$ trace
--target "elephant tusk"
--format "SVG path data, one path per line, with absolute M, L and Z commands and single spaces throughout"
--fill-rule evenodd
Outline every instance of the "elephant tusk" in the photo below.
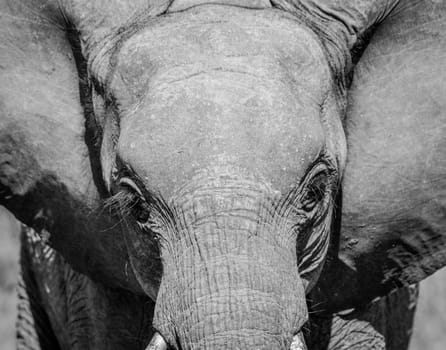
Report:
M 290 349 L 291 350 L 307 350 L 307 346 L 306 346 L 304 338 L 302 333 L 301 332 L 294 336 Z
M 149 344 L 146 348 L 145 350 L 167 350 L 167 344 L 163 337 L 158 333 L 155 333 L 151 340 Z

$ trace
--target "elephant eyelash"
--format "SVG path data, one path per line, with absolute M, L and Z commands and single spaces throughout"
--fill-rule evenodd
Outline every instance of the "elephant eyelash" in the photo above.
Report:
M 128 210 L 137 222 L 139 224 L 146 226 L 150 218 L 151 210 L 149 205 L 144 198 L 142 191 L 140 189 L 132 179 L 126 177 L 119 180 L 119 185 L 125 188 L 125 191 L 129 192 L 132 197 L 131 204 Z
M 299 222 L 299 227 L 303 227 L 304 223 L 309 224 L 312 219 L 317 219 L 318 212 L 322 214 L 324 208 L 326 208 L 330 200 L 330 194 L 334 188 L 337 181 L 337 171 L 331 158 L 324 153 L 316 161 L 313 165 L 309 167 L 300 184 L 293 189 L 283 198 L 278 203 L 276 211 L 282 215 L 292 215 L 294 220 Z
M 149 223 L 150 218 L 151 214 L 151 210 L 150 209 L 145 201 L 138 198 L 138 203 L 133 207 L 132 214 L 136 221 L 141 224 L 146 225 Z
M 137 222 L 144 223 L 148 221 L 150 214 L 150 207 L 144 198 L 142 191 L 139 188 L 133 180 L 127 177 L 121 177 L 117 182 L 119 187 L 114 189 L 116 189 L 116 193 L 114 194 L 105 201 L 104 205 L 111 213 L 120 216 L 123 220 L 131 216 L 135 218 Z
M 126 206 L 125 212 L 135 220 L 139 227 L 145 231 L 149 231 L 153 232 L 159 230 L 159 225 L 154 218 L 162 217 L 165 223 L 170 222 L 173 215 L 169 207 L 162 197 L 158 196 L 146 190 L 141 181 L 133 172 L 132 169 L 127 168 L 127 169 L 120 172 L 126 174 L 117 181 L 121 192 L 127 193 L 126 202 L 124 205 Z
M 337 181 L 336 170 L 335 168 L 331 168 L 325 164 L 318 164 L 308 172 L 306 177 L 302 182 L 297 191 L 296 199 L 294 200 L 295 204 L 294 219 L 296 223 L 293 227 L 299 231 L 298 236 L 300 231 L 306 231 L 310 226 L 319 224 L 328 214 L 330 205 L 333 200 L 333 195 Z
M 144 235 L 148 235 L 156 241 L 161 241 L 160 226 L 152 220 L 152 209 L 144 198 L 127 189 L 123 189 L 118 192 L 106 200 L 104 207 L 109 209 L 110 212 L 120 217 L 121 222 L 126 223 L 130 227 Z
M 303 194 L 300 200 L 301 204 L 301 208 L 306 212 L 312 212 L 326 197 L 328 186 L 328 174 L 324 172 L 321 172 L 314 176 L 311 180 L 310 184 L 306 186 Z
M 111 212 L 120 216 L 122 221 L 130 224 L 141 233 L 148 234 L 155 239 L 160 239 L 165 231 L 174 232 L 178 231 L 177 224 L 182 220 L 178 220 L 178 213 L 176 213 L 175 208 L 171 208 L 160 194 L 150 192 L 144 185 L 142 181 L 135 173 L 132 168 L 122 162 L 117 158 L 117 178 L 114 182 L 115 194 L 105 201 L 105 207 L 109 208 Z
M 127 191 L 119 191 L 113 195 L 105 200 L 104 204 L 104 208 L 108 210 L 111 214 L 119 216 L 123 219 L 127 218 L 130 215 L 134 200 L 132 194 Z

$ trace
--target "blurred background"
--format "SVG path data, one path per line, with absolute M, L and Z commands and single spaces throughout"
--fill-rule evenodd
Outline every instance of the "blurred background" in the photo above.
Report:
M 0 206 L 0 350 L 11 350 L 15 349 L 15 336 L 16 298 L 15 287 L 18 268 L 19 248 L 19 225 L 14 219 L 4 208 Z M 446 268 L 443 269 L 421 283 L 421 288 L 414 329 L 410 350 L 442 350 L 446 349 Z

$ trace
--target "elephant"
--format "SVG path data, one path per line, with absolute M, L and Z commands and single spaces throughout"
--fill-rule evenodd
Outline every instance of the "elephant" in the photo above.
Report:
M 0 202 L 23 223 L 17 345 L 21 349 L 295 349 L 404 349 L 408 346 L 417 296 L 417 283 L 446 265 L 446 2 L 439 0 L 107 0 L 2 0 L 1 7 Z

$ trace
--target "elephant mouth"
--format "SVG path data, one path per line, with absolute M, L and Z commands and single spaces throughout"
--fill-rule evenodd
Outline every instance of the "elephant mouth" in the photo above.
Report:
M 146 349 L 144 350 L 168 350 L 170 349 L 168 345 L 164 339 L 159 333 L 155 333 Z M 294 336 L 289 350 L 307 350 L 306 344 L 303 336 L 302 332 L 300 332 Z

